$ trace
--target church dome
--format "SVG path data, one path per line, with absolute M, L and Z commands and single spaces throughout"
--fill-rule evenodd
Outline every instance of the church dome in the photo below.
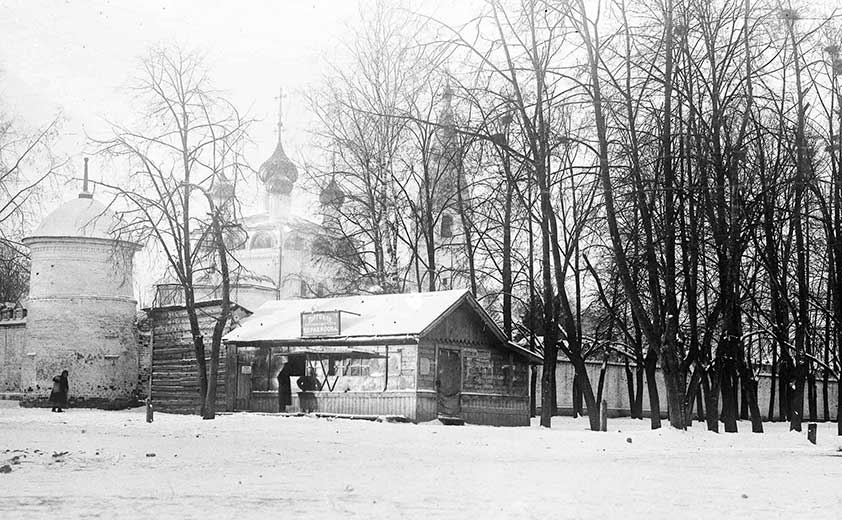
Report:
M 342 206 L 344 202 L 345 194 L 336 182 L 334 178 L 322 189 L 319 198 L 321 205 L 326 206 L 332 206 L 338 208 Z
M 32 234 L 26 238 L 49 237 L 80 237 L 100 239 L 114 239 L 113 230 L 117 228 L 118 220 L 116 214 L 102 203 L 91 198 L 80 197 L 64 203 L 46 217 Z
M 284 152 L 280 139 L 274 152 L 260 167 L 258 171 L 258 175 L 260 179 L 266 186 L 267 191 L 270 193 L 287 195 L 292 191 L 293 185 L 298 180 L 298 172 L 296 167 Z

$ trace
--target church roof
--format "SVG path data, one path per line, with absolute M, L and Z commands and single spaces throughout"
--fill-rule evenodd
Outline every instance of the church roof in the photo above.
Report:
M 26 240 L 41 237 L 79 237 L 114 240 L 113 230 L 118 226 L 118 220 L 116 214 L 102 203 L 94 199 L 81 196 L 65 202 L 45 217 L 33 233 Z

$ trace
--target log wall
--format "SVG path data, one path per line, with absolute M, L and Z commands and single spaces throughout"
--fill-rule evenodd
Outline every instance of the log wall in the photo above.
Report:
M 161 308 L 148 310 L 152 332 L 152 400 L 156 409 L 165 412 L 191 414 L 198 413 L 200 408 L 200 399 L 196 359 L 187 312 L 182 308 Z M 229 408 L 226 400 L 227 350 L 224 344 L 220 347 L 219 370 L 217 381 L 216 404 L 216 411 L 225 411 Z M 198 313 L 200 328 L 205 338 L 206 360 L 210 365 L 210 341 L 219 306 L 203 306 Z

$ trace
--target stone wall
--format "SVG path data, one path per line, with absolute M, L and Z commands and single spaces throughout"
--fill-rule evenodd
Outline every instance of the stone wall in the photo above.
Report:
M 21 369 L 26 353 L 26 318 L 0 320 L 0 393 L 17 393 L 22 391 L 21 382 Z
M 126 300 L 133 300 L 133 290 L 131 272 L 131 256 L 134 252 L 133 247 L 112 240 L 80 238 L 50 237 L 27 240 L 31 253 L 30 286 L 29 299 L 85 296 L 90 297 L 119 298 Z
M 30 299 L 27 323 L 27 358 L 23 364 L 22 386 L 24 390 L 24 404 L 46 405 L 52 386 L 52 378 L 65 370 L 69 371 L 69 397 L 71 405 L 107 408 L 120 408 L 136 404 L 135 393 L 137 388 L 138 374 L 137 340 L 135 325 L 135 307 L 134 302 L 97 298 Z
M 603 399 L 607 402 L 609 414 L 613 416 L 628 416 L 630 411 L 625 369 L 622 363 L 609 363 L 607 368 L 603 394 Z M 568 361 L 563 360 L 558 363 L 556 372 L 557 384 L 557 396 L 559 413 L 563 415 L 571 415 L 573 408 L 572 387 L 575 368 Z M 769 374 L 761 374 L 759 378 L 758 391 L 759 406 L 764 420 L 768 420 L 771 379 Z M 836 417 L 836 405 L 838 397 L 837 382 L 831 379 L 829 386 L 829 415 L 833 421 Z M 660 367 L 656 375 L 662 415 L 666 417 L 667 409 L 666 391 Z M 588 363 L 587 368 L 591 384 L 595 392 L 598 381 L 601 363 Z M 822 380 L 817 380 L 818 416 L 820 420 L 825 416 L 822 401 Z M 644 378 L 643 399 L 644 413 L 648 415 L 650 410 L 648 394 Z M 536 388 L 537 405 L 540 409 L 541 383 L 540 378 L 541 368 L 538 368 L 538 380 Z M 805 419 L 808 419 L 807 393 L 805 388 Z M 776 396 L 775 414 L 778 409 Z

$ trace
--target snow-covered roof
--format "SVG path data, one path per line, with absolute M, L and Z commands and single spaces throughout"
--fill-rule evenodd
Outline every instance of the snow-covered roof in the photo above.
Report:
M 287 341 L 301 339 L 301 313 L 332 311 L 341 311 L 341 337 L 369 337 L 418 336 L 448 311 L 470 295 L 466 290 L 447 291 L 397 294 L 365 295 L 332 298 L 283 300 L 269 301 L 257 308 L 252 316 L 242 322 L 242 326 L 228 333 L 223 339 L 233 342 Z
M 102 203 L 91 198 L 83 198 L 79 197 L 65 202 L 44 218 L 40 224 L 32 234 L 30 238 L 41 237 L 79 237 L 103 239 L 114 239 L 113 231 L 118 223 L 116 215 Z

